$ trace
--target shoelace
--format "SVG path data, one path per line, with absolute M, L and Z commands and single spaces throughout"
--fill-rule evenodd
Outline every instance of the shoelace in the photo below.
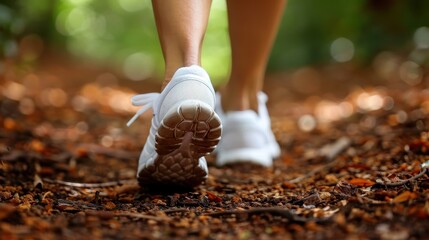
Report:
M 127 125 L 128 127 L 142 114 L 148 110 L 148 109 L 153 108 L 153 104 L 160 94 L 161 93 L 148 93 L 144 94 L 140 94 L 136 95 L 131 98 L 131 103 L 135 106 L 142 106 L 132 118 L 128 121 Z

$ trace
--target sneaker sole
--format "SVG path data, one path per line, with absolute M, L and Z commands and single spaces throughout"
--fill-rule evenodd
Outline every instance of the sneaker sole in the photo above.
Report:
M 141 185 L 169 185 L 187 187 L 193 187 L 200 184 L 207 178 L 208 173 L 207 164 L 203 156 L 213 151 L 220 140 L 222 127 L 220 119 L 211 106 L 203 102 L 196 100 L 187 100 L 182 102 L 167 113 L 161 123 L 155 138 L 155 148 L 158 155 L 153 164 L 141 170 L 139 179 Z
M 268 147 L 255 149 L 256 148 L 244 148 L 233 150 L 221 152 L 217 155 L 216 163 L 218 166 L 231 165 L 231 164 L 250 163 L 264 167 L 272 167 L 273 163 L 273 159 L 276 157 L 270 150 L 270 146 L 266 146 Z

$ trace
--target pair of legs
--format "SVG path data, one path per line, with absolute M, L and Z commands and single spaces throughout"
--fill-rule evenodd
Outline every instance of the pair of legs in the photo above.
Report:
M 258 110 L 257 93 L 262 90 L 263 81 L 267 62 L 278 27 L 286 0 L 272 0 L 268 1 L 252 0 L 227 0 L 229 31 L 232 54 L 232 65 L 230 79 L 222 91 L 222 106 L 225 111 Z M 164 88 L 168 83 L 177 69 L 181 67 L 193 65 L 201 65 L 201 48 L 207 25 L 212 0 L 153 0 L 153 5 L 155 17 L 165 62 L 165 79 L 163 84 Z
M 272 159 L 279 155 L 280 151 L 270 128 L 269 118 L 265 105 L 266 97 L 261 92 L 267 61 L 278 26 L 285 0 L 272 0 L 265 2 L 258 0 L 227 0 L 232 56 L 232 67 L 230 80 L 222 92 L 217 97 L 206 71 L 199 66 L 201 61 L 201 48 L 207 24 L 211 4 L 211 0 L 153 0 L 156 21 L 166 66 L 165 79 L 161 93 L 138 94 L 131 99 L 133 104 L 142 107 L 130 121 L 128 125 L 149 108 L 153 109 L 153 117 L 148 137 L 139 160 L 137 176 L 142 185 L 160 184 L 165 185 L 194 186 L 199 184 L 207 178 L 208 170 L 205 155 L 217 148 L 218 152 L 216 161 L 219 166 L 236 163 L 240 161 L 252 161 L 259 165 L 272 166 Z M 221 98 L 221 104 L 216 104 L 216 98 Z

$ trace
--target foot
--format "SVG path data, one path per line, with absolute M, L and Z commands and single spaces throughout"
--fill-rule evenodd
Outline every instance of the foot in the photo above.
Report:
M 219 115 L 222 121 L 223 127 L 223 133 L 222 138 L 216 150 L 217 154 L 216 164 L 220 166 L 244 162 L 248 162 L 267 167 L 271 167 L 274 159 L 280 155 L 280 148 L 275 139 L 270 126 L 270 120 L 266 106 L 267 96 L 262 92 L 258 94 L 258 112 L 251 110 L 223 112 L 220 102 L 220 94 L 217 95 L 218 103 L 216 106 L 216 111 Z
M 144 105 L 131 120 L 128 124 L 132 123 L 137 117 L 149 108 L 153 108 L 153 114 L 151 129 L 145 145 L 140 156 L 137 176 L 140 184 L 145 186 L 160 185 L 187 187 L 193 187 L 200 184 L 207 178 L 208 172 L 207 164 L 204 156 L 214 150 L 220 139 L 222 127 L 219 116 L 214 112 L 215 100 L 215 94 L 208 75 L 205 70 L 198 66 L 194 66 L 179 68 L 171 80 L 161 93 L 155 93 L 136 95 L 132 100 L 134 105 Z

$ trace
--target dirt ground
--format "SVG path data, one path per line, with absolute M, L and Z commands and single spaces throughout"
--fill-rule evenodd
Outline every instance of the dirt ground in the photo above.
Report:
M 282 156 L 274 162 L 274 168 L 264 169 L 244 164 L 220 168 L 214 165 L 214 156 L 207 156 L 210 175 L 205 183 L 193 190 L 163 189 L 141 189 L 135 179 L 137 161 L 149 127 L 150 113 L 145 114 L 129 129 L 124 125 L 137 109 L 129 105 L 129 97 L 136 93 L 156 91 L 160 85 L 149 80 L 137 83 L 126 82 L 110 72 L 83 64 L 79 65 L 63 62 L 30 66 L 9 61 L 3 63 L 0 105 L 0 239 L 291 239 L 429 239 L 429 179 L 428 175 L 429 135 L 429 91 L 427 74 L 415 85 L 393 74 L 380 76 L 375 69 L 344 65 L 306 68 L 286 73 L 269 74 L 264 90 L 270 95 L 269 107 L 272 117 L 272 127 L 282 150 Z

